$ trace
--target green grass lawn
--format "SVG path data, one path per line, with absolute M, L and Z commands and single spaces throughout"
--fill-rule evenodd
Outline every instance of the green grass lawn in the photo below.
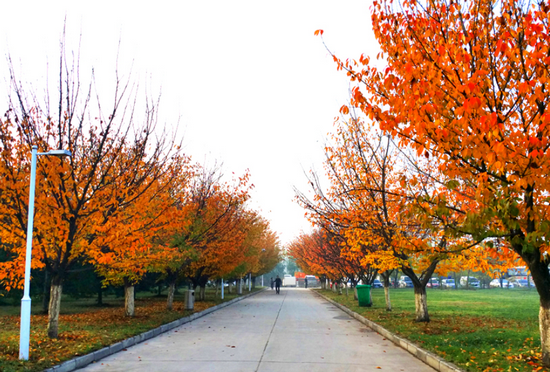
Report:
M 351 291 L 347 297 L 330 291 L 320 291 L 325 295 L 393 332 L 436 354 L 468 371 L 535 371 L 539 369 L 540 341 L 538 326 L 539 297 L 535 290 L 486 289 L 476 290 L 450 290 L 428 289 L 428 308 L 430 316 L 430 323 L 418 323 L 414 321 L 414 294 L 412 289 L 391 289 L 392 312 L 386 311 L 383 289 L 373 289 L 373 306 L 369 308 L 359 307 Z
M 33 300 L 31 324 L 30 361 L 18 361 L 19 345 L 20 307 L 3 304 L 0 308 L 0 372 L 21 371 L 40 371 L 77 356 L 86 354 L 178 319 L 238 297 L 235 293 L 229 294 L 225 291 L 223 300 L 212 290 L 206 290 L 206 301 L 196 301 L 194 311 L 184 310 L 184 293 L 175 296 L 173 311 L 166 311 L 166 296 L 155 296 L 149 293 L 138 293 L 135 305 L 136 316 L 131 318 L 124 316 L 124 298 L 107 297 L 103 300 L 104 306 L 95 306 L 95 299 L 79 299 L 63 298 L 59 323 L 59 338 L 55 340 L 47 338 L 47 315 L 40 314 L 41 307 L 39 299 Z M 243 289 L 243 296 L 249 293 L 247 289 Z

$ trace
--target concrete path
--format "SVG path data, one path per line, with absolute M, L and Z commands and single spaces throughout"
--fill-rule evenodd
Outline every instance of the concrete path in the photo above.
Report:
M 217 371 L 230 372 L 324 372 L 392 371 L 421 372 L 434 370 L 408 353 L 369 329 L 334 306 L 307 290 L 282 288 L 280 296 L 268 290 L 191 322 L 157 337 L 101 360 L 78 371 L 114 371 L 213 372 Z

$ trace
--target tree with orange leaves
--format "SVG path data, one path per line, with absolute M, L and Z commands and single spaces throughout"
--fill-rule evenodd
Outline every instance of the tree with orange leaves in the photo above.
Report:
M 61 62 L 57 113 L 50 108 L 46 97 L 46 106 L 41 106 L 34 95 L 28 96 L 12 75 L 13 95 L 9 110 L 0 122 L 0 140 L 2 155 L 0 159 L 0 212 L 2 216 L 0 223 L 0 238 L 3 248 L 9 251 L 14 260 L 0 263 L 0 279 L 7 289 L 21 286 L 23 281 L 29 186 L 29 171 L 31 147 L 36 144 L 41 152 L 59 148 L 71 150 L 73 156 L 68 159 L 42 157 L 38 160 L 33 242 L 32 268 L 45 268 L 51 277 L 51 293 L 49 306 L 48 335 L 53 338 L 58 337 L 58 320 L 63 282 L 74 265 L 80 260 L 95 259 L 105 247 L 103 239 L 115 233 L 114 225 L 122 220 L 130 221 L 140 209 L 132 206 L 149 203 L 150 194 L 166 171 L 172 171 L 184 165 L 187 160 L 180 153 L 179 146 L 168 136 L 156 136 L 156 103 L 147 100 L 142 123 L 137 124 L 137 118 L 129 112 L 134 112 L 136 99 L 127 92 L 128 86 L 117 81 L 112 108 L 107 113 L 100 103 L 91 97 L 92 85 L 87 92 L 82 92 L 76 65 L 66 66 L 64 53 Z M 129 223 L 128 232 L 138 227 Z
M 464 201 L 453 204 L 454 210 L 447 208 L 442 211 L 438 209 L 439 204 L 427 199 L 427 191 L 437 188 L 437 175 L 429 171 L 430 164 L 419 159 L 414 160 L 416 174 L 408 172 L 404 158 L 390 138 L 364 125 L 360 120 L 351 119 L 346 123 L 341 123 L 333 139 L 335 144 L 326 148 L 326 167 L 331 186 L 329 192 L 325 194 L 318 184 L 314 184 L 315 196 L 312 202 L 302 196 L 301 201 L 316 224 L 330 226 L 343 237 L 342 254 L 360 259 L 362 265 L 373 267 L 383 272 L 398 268 L 412 280 L 414 286 L 417 321 L 429 321 L 426 291 L 426 285 L 440 262 L 466 262 L 457 260 L 459 256 L 477 244 L 457 235 L 452 228 L 455 223 L 459 207 L 465 208 Z M 386 279 L 386 307 L 391 308 L 388 287 Z M 491 261 L 480 257 L 480 261 L 488 266 Z M 428 208 L 431 213 L 426 219 L 427 213 L 419 211 Z M 453 201 L 448 199 L 448 206 Z M 478 264 L 477 268 L 485 266 Z
M 97 272 L 104 278 L 103 282 L 113 285 L 123 284 L 125 289 L 125 315 L 134 317 L 134 285 L 153 267 L 174 253 L 173 249 L 166 244 L 165 235 L 181 227 L 182 208 L 180 208 L 182 195 L 177 192 L 184 189 L 192 175 L 183 162 L 178 169 L 167 169 L 149 190 L 143 195 L 139 204 L 132 204 L 102 227 L 101 232 L 95 240 L 102 249 L 91 252 L 90 262 L 95 266 Z
M 239 248 L 245 237 L 244 225 L 247 213 L 243 205 L 249 197 L 248 173 L 233 182 L 222 182 L 223 175 L 217 167 L 209 168 L 195 166 L 194 173 L 187 185 L 179 190 L 179 199 L 177 216 L 170 228 L 164 231 L 159 242 L 171 248 L 162 258 L 154 263 L 153 270 L 160 272 L 164 275 L 169 285 L 167 308 L 172 309 L 173 295 L 177 281 L 182 277 L 189 279 L 195 288 L 201 288 L 198 298 L 203 297 L 206 283 L 210 277 L 219 277 L 233 270 L 243 258 L 243 252 Z
M 248 216 L 244 221 L 245 237 L 241 245 L 240 249 L 244 255 L 238 266 L 229 275 L 229 277 L 235 277 L 239 278 L 247 274 L 251 274 L 251 278 L 255 283 L 255 278 L 259 275 L 270 272 L 281 260 L 281 251 L 279 242 L 276 234 L 270 230 L 269 222 L 254 211 L 249 211 Z
M 352 105 L 360 108 L 368 117 L 376 120 L 384 130 L 423 153 L 438 159 L 440 171 L 459 184 L 466 184 L 475 189 L 475 204 L 464 218 L 461 229 L 480 240 L 495 237 L 504 239 L 529 268 L 540 297 L 539 316 L 543 364 L 550 367 L 550 280 L 548 250 L 550 227 L 548 196 L 550 164 L 548 134 L 550 120 L 548 82 L 550 31 L 550 7 L 543 1 L 536 3 L 506 0 L 493 1 L 481 0 L 450 2 L 435 0 L 425 3 L 409 1 L 399 3 L 374 1 L 372 12 L 373 29 L 380 44 L 387 68 L 377 69 L 364 55 L 357 61 L 337 61 L 339 68 L 346 69 L 354 84 Z M 447 188 L 453 190 L 454 183 Z

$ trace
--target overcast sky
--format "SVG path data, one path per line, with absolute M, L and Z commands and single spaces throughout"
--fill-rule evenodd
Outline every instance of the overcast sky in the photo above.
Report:
M 303 211 L 294 201 L 293 186 L 308 190 L 304 172 L 311 168 L 322 169 L 323 146 L 327 133 L 331 131 L 339 109 L 348 100 L 348 81 L 345 73 L 339 72 L 314 31 L 323 28 L 325 42 L 340 58 L 358 58 L 361 52 L 375 57 L 378 48 L 371 31 L 369 12 L 370 1 L 259 1 L 157 1 L 151 2 L 123 1 L 17 1 L 5 2 L 2 6 L 3 18 L 0 24 L 0 45 L 4 55 L 10 54 L 21 80 L 30 83 L 41 92 L 45 86 L 48 62 L 50 72 L 55 71 L 64 19 L 67 19 L 67 50 L 77 50 L 81 34 L 81 75 L 85 77 L 94 66 L 97 84 L 107 93 L 113 86 L 113 75 L 118 58 L 118 70 L 148 88 L 153 95 L 162 93 L 160 117 L 162 122 L 179 130 L 187 153 L 197 162 L 222 162 L 225 173 L 242 174 L 248 168 L 255 187 L 250 205 L 268 219 L 284 245 L 301 232 L 310 230 Z M 7 59 L 3 58 L 0 65 L 4 82 L 8 78 Z M 4 110 L 6 100 L 1 99 L 0 109 Z M 5 97 L 6 88 L 2 87 L 0 97 Z

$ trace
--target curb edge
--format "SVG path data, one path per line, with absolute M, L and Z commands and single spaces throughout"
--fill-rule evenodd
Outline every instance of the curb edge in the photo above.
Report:
M 133 346 L 160 335 L 161 334 L 202 317 L 220 309 L 267 290 L 267 288 L 235 298 L 229 301 L 225 302 L 204 310 L 162 325 L 142 333 L 115 343 L 84 355 L 74 358 L 44 370 L 42 372 L 70 372 L 84 367 L 89 364 L 96 362 L 121 350 L 124 348 Z
M 453 364 L 430 352 L 421 348 L 410 341 L 394 334 L 380 325 L 368 319 L 331 299 L 316 291 L 312 291 L 317 295 L 329 302 L 382 336 L 396 345 L 407 351 L 412 355 L 426 364 L 438 371 L 443 372 L 466 372 Z

